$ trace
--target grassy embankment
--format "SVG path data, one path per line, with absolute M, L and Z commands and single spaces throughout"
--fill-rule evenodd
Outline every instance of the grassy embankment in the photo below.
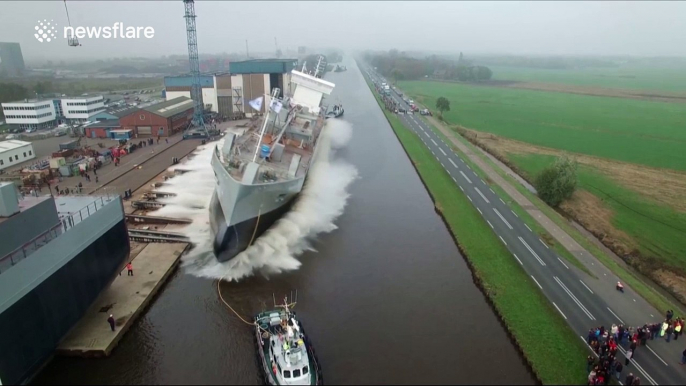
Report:
M 493 79 L 498 80 L 562 84 L 566 85 L 596 87 L 652 91 L 662 91 L 678 93 L 686 93 L 686 71 L 679 69 L 654 69 L 622 68 L 590 68 L 575 70 L 554 70 L 510 67 L 489 66 L 493 72 Z
M 686 113 L 686 104 L 657 102 L 598 97 L 464 85 L 414 82 L 404 82 L 401 86 L 411 95 L 430 106 L 438 96 L 446 96 L 452 103 L 454 111 L 445 114 L 448 121 L 459 125 L 548 148 L 662 168 L 686 169 L 686 153 L 681 150 L 686 142 L 686 132 L 680 129 L 678 117 Z M 634 256 L 631 264 L 657 281 L 662 280 L 653 276 L 655 272 L 686 275 L 686 214 L 628 187 L 618 177 L 609 173 L 599 173 L 594 165 L 582 165 L 579 172 L 580 188 L 596 197 L 599 209 L 609 213 L 604 230 L 614 238 L 608 240 L 616 246 L 615 250 Z M 528 153 L 526 149 L 506 154 L 509 163 L 531 180 L 535 173 L 553 161 L 551 156 Z M 641 177 L 636 174 L 633 183 Z M 588 217 L 586 223 L 595 223 Z M 665 303 L 655 300 L 656 305 Z M 577 205 L 582 209 L 585 203 Z
M 413 132 L 403 126 L 396 116 L 384 111 L 389 122 L 435 202 L 436 209 L 442 216 L 472 268 L 475 279 L 481 286 L 497 311 L 537 376 L 544 384 L 580 384 L 585 378 L 582 365 L 588 350 L 526 274 L 506 248 L 502 244 L 445 171 Z M 377 102 L 383 106 L 376 93 Z

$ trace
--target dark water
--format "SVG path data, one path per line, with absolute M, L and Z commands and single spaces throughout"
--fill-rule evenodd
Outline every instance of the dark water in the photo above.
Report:
M 433 206 L 429 197 L 355 65 L 349 61 L 347 72 L 330 74 L 326 77 L 337 85 L 332 99 L 344 103 L 346 120 L 353 124 L 354 134 L 347 148 L 338 151 L 337 156 L 355 165 L 361 175 L 349 189 L 351 197 L 344 213 L 337 221 L 339 229 L 315 241 L 316 252 L 304 253 L 300 270 L 267 279 L 258 277 L 236 284 L 222 283 L 223 294 L 242 315 L 250 316 L 272 303 L 272 293 L 282 297 L 291 290 L 299 289 L 297 310 L 316 346 L 326 384 L 425 384 L 429 383 L 528 384 L 534 382 L 481 293 L 474 285 L 469 270 Z M 55 358 L 36 379 L 34 383 L 115 384 L 256 384 L 260 382 L 250 329 L 231 314 L 218 299 L 215 282 L 190 276 L 178 271 L 148 310 L 122 340 L 109 359 L 91 359 Z

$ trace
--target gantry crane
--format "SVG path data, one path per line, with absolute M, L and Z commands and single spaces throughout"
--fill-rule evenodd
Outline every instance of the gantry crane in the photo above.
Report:
M 203 129 L 208 138 L 210 136 L 205 127 L 203 118 L 204 106 L 200 81 L 199 59 L 198 54 L 196 26 L 195 20 L 196 16 L 194 8 L 194 0 L 183 0 L 185 8 L 185 15 L 187 35 L 187 40 L 190 69 L 192 80 L 190 95 L 191 93 L 191 98 L 194 102 L 194 111 L 191 126 Z

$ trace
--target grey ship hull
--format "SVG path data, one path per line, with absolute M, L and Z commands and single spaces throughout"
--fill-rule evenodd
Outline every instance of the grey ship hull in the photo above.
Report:
M 223 262 L 230 260 L 243 251 L 279 219 L 289 211 L 300 193 L 309 174 L 320 159 L 328 157 L 328 138 L 325 126 L 314 150 L 309 167 L 305 175 L 301 177 L 273 183 L 255 184 L 244 184 L 232 178 L 222 164 L 220 160 L 219 148 L 215 148 L 211 162 L 217 182 L 209 209 L 211 234 L 213 242 L 213 251 L 218 261 Z

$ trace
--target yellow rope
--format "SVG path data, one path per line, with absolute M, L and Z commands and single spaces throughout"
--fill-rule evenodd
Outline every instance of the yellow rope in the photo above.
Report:
M 220 285 L 225 276 L 224 276 L 217 281 L 217 291 L 219 296 L 221 300 L 240 320 L 249 325 L 254 326 L 258 326 L 262 331 L 267 331 L 260 327 L 254 322 L 248 322 L 235 311 L 226 301 L 223 297 L 221 292 Z M 260 219 L 261 213 L 261 207 L 258 215 L 256 224 L 249 246 L 251 246 L 254 240 L 256 234 Z

